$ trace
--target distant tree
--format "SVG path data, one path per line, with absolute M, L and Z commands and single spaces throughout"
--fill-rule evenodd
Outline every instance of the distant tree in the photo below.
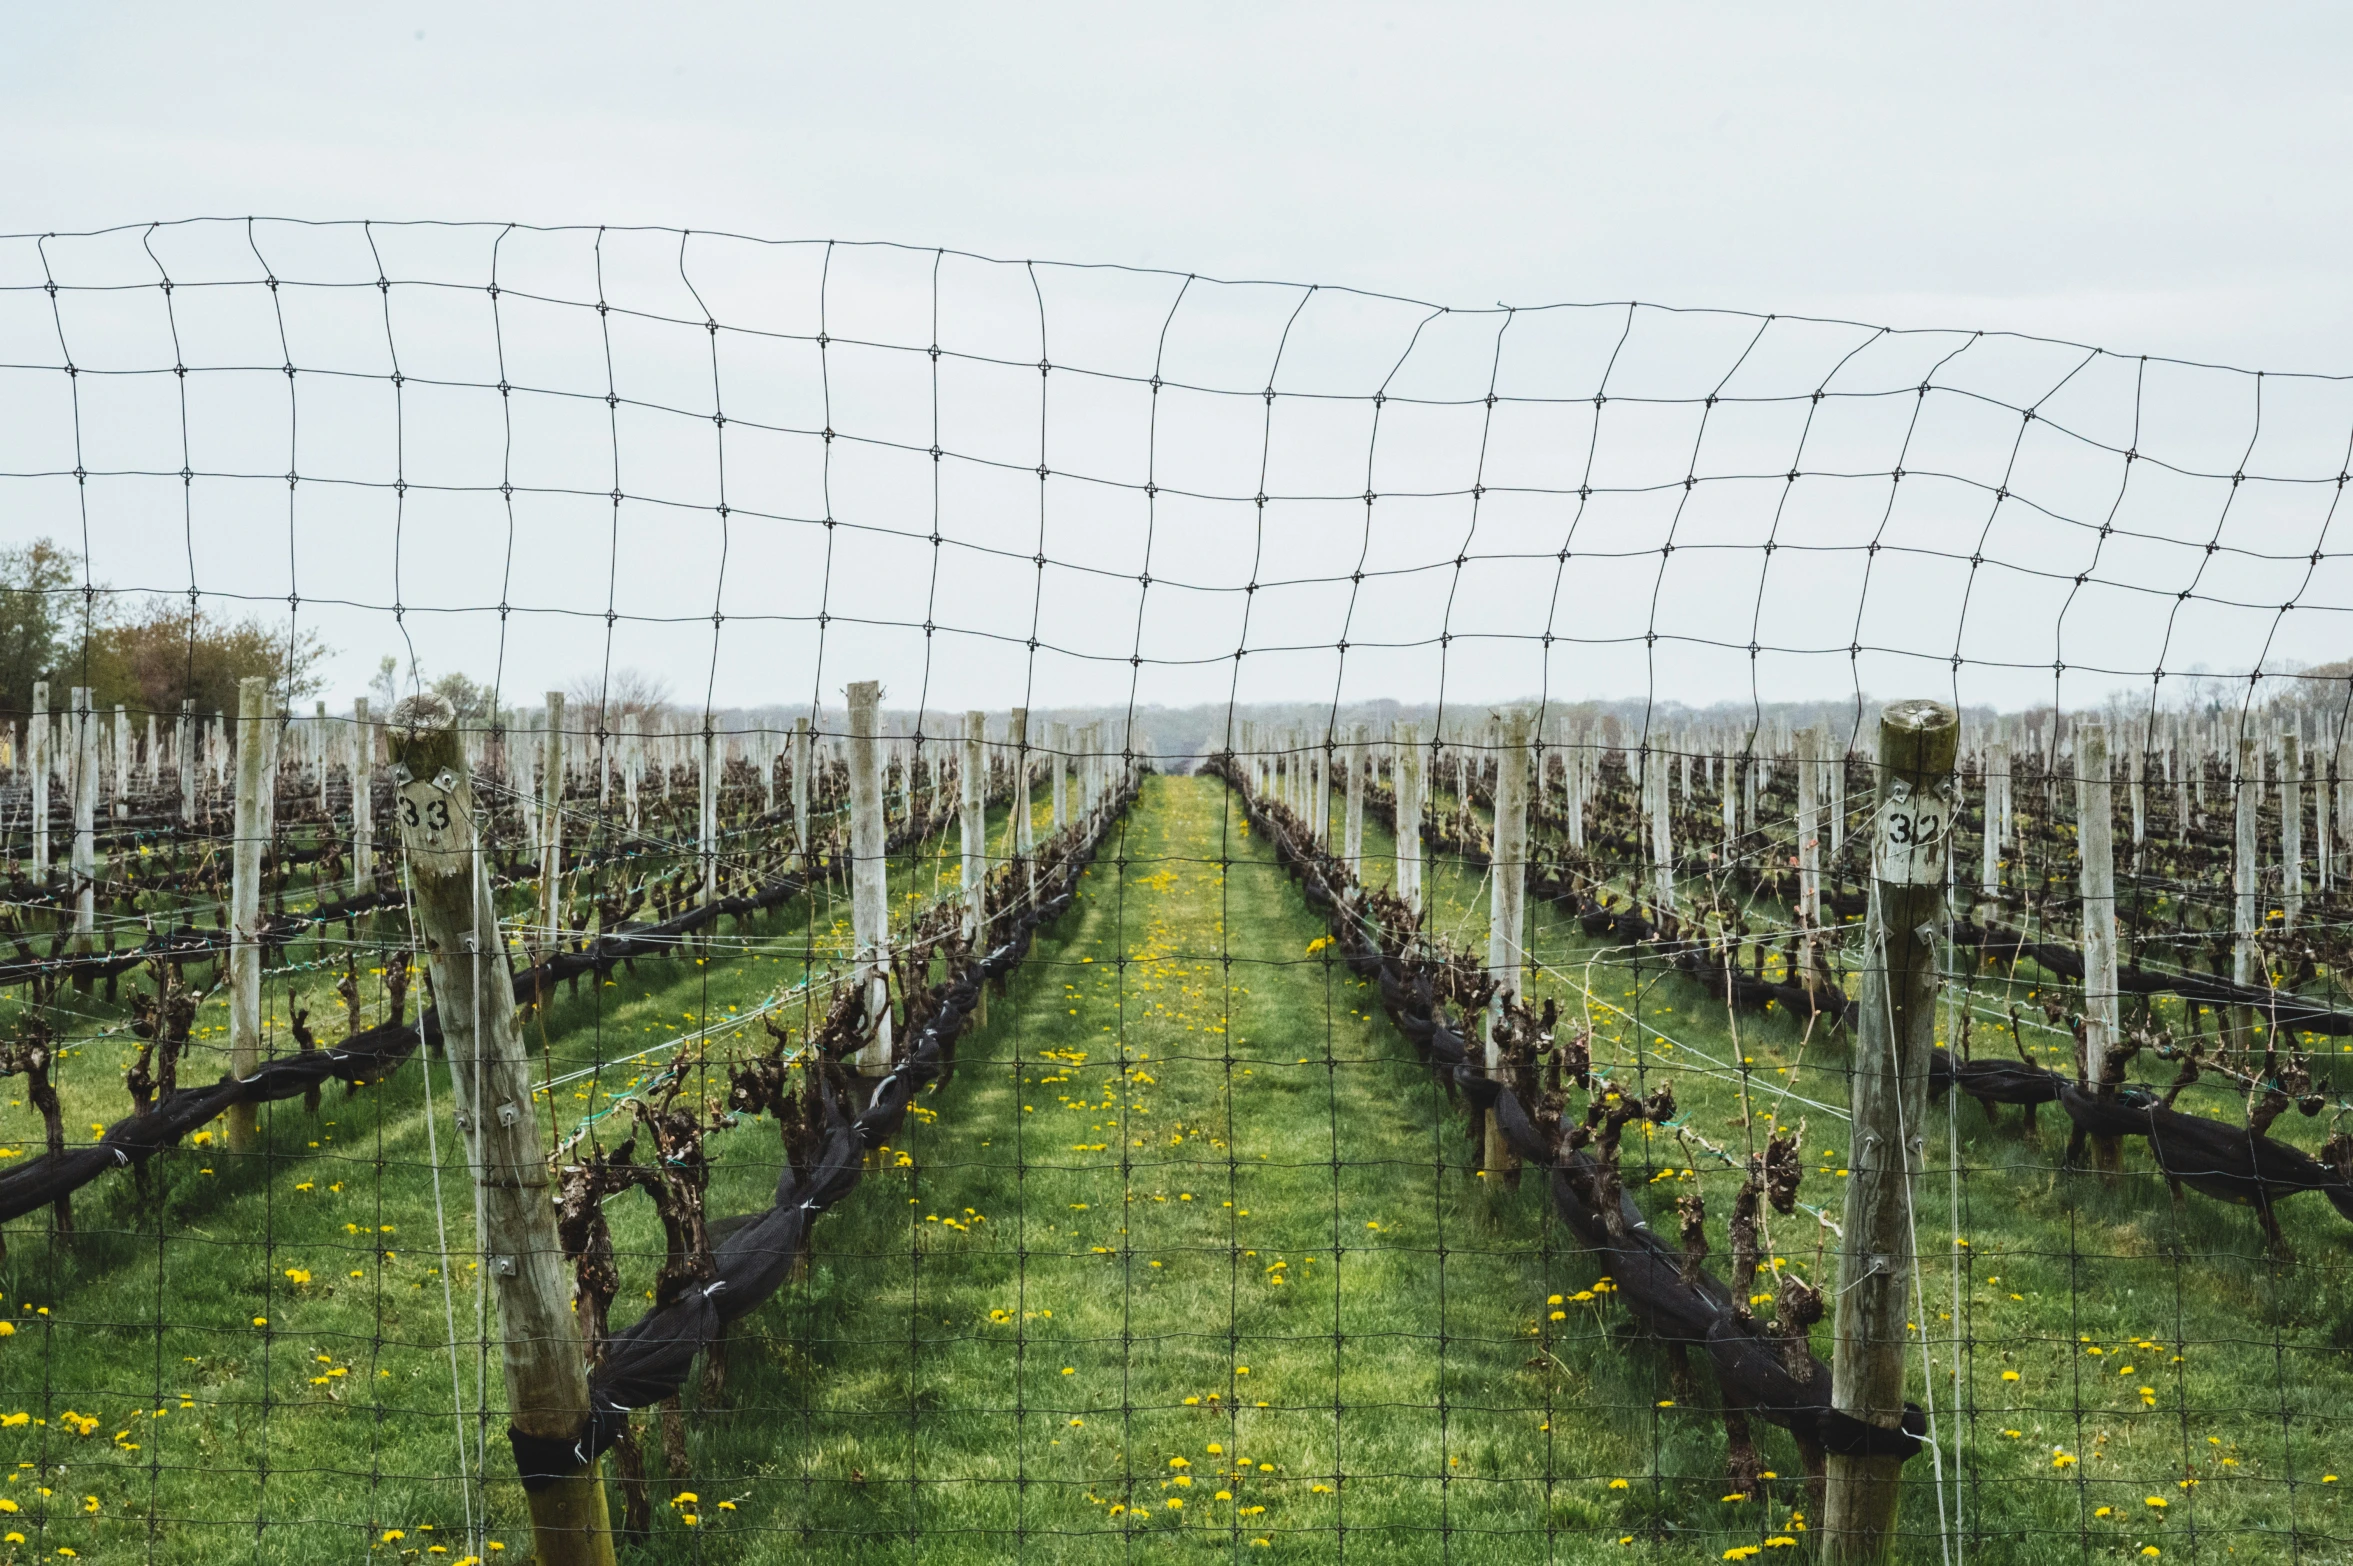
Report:
M 78 575 L 78 559 L 45 539 L 0 552 L 0 706 L 15 712 L 29 711 L 32 685 L 55 667 L 77 607 L 72 598 Z M 63 693 L 53 693 L 52 703 L 62 703 Z
M 183 700 L 192 700 L 199 714 L 236 712 L 240 680 L 256 676 L 268 679 L 273 700 L 283 707 L 315 694 L 324 686 L 318 670 L 330 651 L 315 633 L 270 623 L 255 615 L 237 619 L 209 613 L 183 599 L 158 597 L 133 605 L 112 604 L 98 616 L 85 639 L 72 627 L 62 651 L 59 681 L 89 685 L 100 710 L 120 703 L 134 712 L 177 713 Z
M 625 716 L 637 715 L 646 729 L 669 708 L 672 693 L 666 680 L 628 667 L 574 677 L 566 689 L 566 728 L 592 733 L 601 725 L 609 733 L 618 731 Z

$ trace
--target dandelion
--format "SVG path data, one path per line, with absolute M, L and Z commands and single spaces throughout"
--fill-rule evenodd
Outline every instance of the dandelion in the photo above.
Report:
M 1609 1483 L 1609 1488 L 1613 1490 L 1624 1490 L 1630 1488 L 1629 1481 L 1623 1478 L 1614 1478 Z
M 2145 1504 L 2150 1508 L 2162 1511 L 2168 1507 L 2169 1503 L 2166 1498 L 2159 1496 L 2150 1496 L 2145 1499 Z

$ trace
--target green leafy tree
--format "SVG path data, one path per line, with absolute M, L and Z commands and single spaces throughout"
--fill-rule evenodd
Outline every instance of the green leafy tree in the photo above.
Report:
M 55 667 L 78 607 L 75 601 L 79 559 L 45 539 L 0 552 L 0 707 L 17 714 L 29 711 L 32 685 Z M 62 702 L 63 695 L 52 693 L 52 703 Z
M 250 616 L 240 619 L 211 614 L 185 600 L 159 597 L 134 605 L 114 605 L 92 629 L 86 666 L 96 705 L 103 710 L 120 703 L 135 713 L 177 714 L 183 700 L 192 700 L 197 714 L 236 713 L 240 680 L 257 675 L 268 680 L 274 701 L 285 707 L 322 689 L 319 668 L 329 650 L 314 633 Z M 74 684 L 84 683 L 78 649 L 68 646 L 66 662 Z

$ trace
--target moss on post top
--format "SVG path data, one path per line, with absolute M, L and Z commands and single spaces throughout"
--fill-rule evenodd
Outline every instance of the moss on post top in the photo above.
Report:
M 1951 706 L 1931 699 L 1912 699 L 1889 704 L 1881 713 L 1878 761 L 1883 778 L 1904 778 L 1916 787 L 1938 783 L 1952 772 L 1958 758 L 1958 715 Z
M 444 768 L 463 769 L 464 755 L 457 728 L 457 714 L 452 704 L 438 693 L 428 691 L 404 698 L 394 707 L 387 726 L 388 747 L 393 761 L 406 767 L 411 777 L 430 778 Z

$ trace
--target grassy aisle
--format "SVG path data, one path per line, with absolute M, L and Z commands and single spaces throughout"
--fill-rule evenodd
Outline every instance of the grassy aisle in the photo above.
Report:
M 2066 1118 L 2047 1106 L 2031 1140 L 2012 1109 L 1995 1125 L 1967 1101 L 1931 1109 L 1919 1225 L 1933 1385 L 1912 1357 L 1912 1398 L 1934 1404 L 1948 1457 L 1942 1503 L 1971 1550 L 2018 1562 L 2187 1558 L 2244 1560 L 2353 1559 L 2353 1522 L 2343 1497 L 2353 1464 L 2353 1237 L 2320 1197 L 2298 1197 L 2280 1210 L 2297 1259 L 2284 1266 L 2267 1257 L 2250 1213 L 2193 1194 L 2177 1208 L 2142 1145 L 2128 1142 L 2126 1177 L 2113 1183 L 2059 1169 Z M 1720 1276 L 1737 1170 L 1709 1155 L 1708 1144 L 1742 1157 L 1780 1123 L 1805 1126 L 1801 1202 L 1835 1220 L 1843 1214 L 1850 1040 L 1781 1011 L 1730 1018 L 1723 1003 L 1683 976 L 1584 935 L 1564 908 L 1530 904 L 1531 993 L 1592 1022 L 1595 1066 L 1646 1089 L 1671 1079 L 1690 1140 L 1661 1136 L 1628 1145 L 1629 1184 L 1662 1233 L 1674 1233 L 1676 1196 L 1703 1192 Z M 1767 1431 L 1766 1464 L 1780 1471 L 1769 1509 L 1718 1502 L 1724 1443 L 1706 1392 L 1676 1394 L 1658 1349 L 1638 1344 L 1625 1356 L 1626 1400 L 1676 1398 L 1634 1457 L 1628 1500 L 1650 1489 L 1652 1514 L 1683 1531 L 1660 1546 L 1679 1557 L 1697 1529 L 1713 1548 L 1771 1536 L 1803 1505 L 1787 1438 Z M 1441 857 L 1427 871 L 1430 928 L 1458 948 L 1485 951 L 1489 889 L 1483 874 Z M 1805 1208 L 1773 1227 L 1775 1262 L 1832 1289 L 1837 1243 Z M 1925 1457 L 1909 1466 L 1905 1524 L 1933 1549 L 1941 1501 Z M 2010 1028 L 1991 999 L 1974 1024 L 1978 1052 L 2009 1056 Z M 1394 862 L 1392 837 L 1368 823 L 1366 878 L 1386 884 Z M 2311 1148 L 2326 1126 L 2291 1116 L 2274 1131 Z M 2237 1114 L 2229 1099 L 2212 1094 L 2183 1106 Z M 1642 1535 L 1643 1510 L 1627 1503 L 1615 1516 Z M 2142 1072 L 2161 1082 L 2172 1068 L 2144 1058 Z M 1828 1325 L 1815 1329 L 1815 1352 L 1830 1354 Z
M 1340 1559 L 1546 1560 L 1546 1526 L 1594 1527 L 1607 1480 L 1561 1481 L 1545 1400 L 1570 1394 L 1532 1337 L 1565 1260 L 1549 1256 L 1532 1191 L 1503 1198 L 1504 1218 L 1460 1168 L 1463 1146 L 1426 1075 L 1379 1016 L 1374 994 L 1311 948 L 1322 932 L 1214 779 L 1152 779 L 1124 837 L 1124 866 L 1108 854 L 1089 875 L 1076 918 L 1029 962 L 920 1131 L 820 1234 L 810 1285 L 768 1332 L 767 1364 L 738 1387 L 746 1408 L 725 1420 L 716 1467 L 750 1473 L 723 1528 L 744 1532 L 742 1559 L 782 1559 L 807 1547 L 861 1561 Z
M 54 1237 L 45 1210 L 7 1227 L 0 1295 L 0 1502 L 0 1566 L 73 1549 L 78 1560 L 313 1561 L 411 1557 L 431 1564 L 463 1558 L 469 1486 L 457 1476 L 489 1445 L 488 1513 L 502 1554 L 527 1548 L 521 1494 L 504 1451 L 504 1390 L 496 1351 L 482 1355 L 470 1185 L 452 1125 L 447 1064 L 432 1062 L 433 1131 L 428 1134 L 424 1075 L 413 1061 L 384 1085 L 349 1096 L 331 1082 L 315 1115 L 295 1099 L 263 1108 L 264 1147 L 246 1159 L 229 1156 L 218 1124 L 157 1157 L 142 1175 L 109 1174 L 74 1196 L 75 1237 Z M 693 1096 L 724 1098 L 728 1055 L 767 1045 L 745 1014 L 840 959 L 848 944 L 847 894 L 828 886 L 740 926 L 730 919 L 689 954 L 642 959 L 601 986 L 584 979 L 523 1025 L 539 1078 L 606 1065 L 537 1104 L 549 1144 L 593 1114 L 609 1113 L 675 1053 L 628 1058 L 706 1028 Z M 89 1044 L 63 1071 L 69 1137 L 80 1142 L 127 1107 L 118 1073 L 129 1039 Z M 661 1230 L 645 1198 L 632 1195 L 609 1205 L 626 1284 L 614 1316 L 625 1325 L 662 1258 Z M 957 873 L 936 842 L 892 863 L 893 892 L 911 909 Z M 710 1142 L 722 1170 L 714 1211 L 754 1207 L 761 1174 L 726 1167 L 761 1132 L 739 1129 Z M 39 1122 L 18 1084 L 0 1114 L 5 1150 L 20 1158 L 40 1148 Z M 341 1010 L 315 973 L 295 980 L 325 1040 L 341 1036 Z M 209 1035 L 186 1063 L 183 1081 L 208 1080 L 219 1065 Z M 264 991 L 273 1029 L 284 1028 L 288 987 L 275 981 Z M 110 1020 L 92 997 L 77 1003 L 96 1021 Z M 397 940 L 405 927 L 385 920 L 378 934 Z M 199 1017 L 216 1033 L 217 999 Z M 629 1135 L 624 1111 L 607 1143 Z

